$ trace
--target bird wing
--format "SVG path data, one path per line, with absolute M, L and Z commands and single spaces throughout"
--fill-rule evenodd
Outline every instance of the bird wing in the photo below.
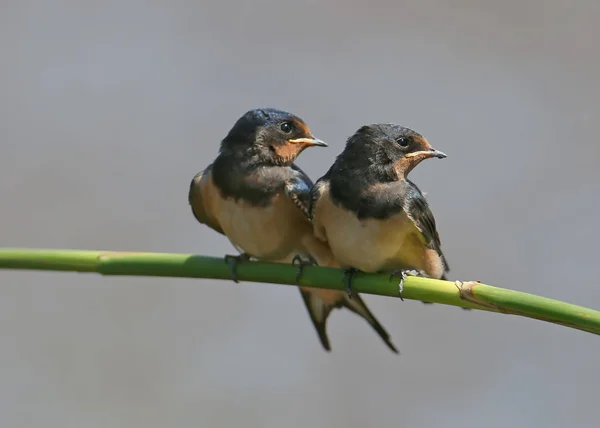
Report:
M 433 215 L 425 198 L 418 188 L 411 182 L 410 190 L 406 196 L 403 208 L 409 218 L 414 224 L 416 228 L 420 231 L 428 247 L 436 251 L 440 256 L 444 264 L 445 272 L 449 272 L 449 267 L 445 257 L 441 249 L 441 241 L 436 227 L 436 223 Z
M 208 200 L 212 191 L 217 191 L 215 188 L 211 178 L 212 164 L 204 170 L 195 175 L 190 184 L 188 196 L 188 201 L 195 217 L 200 223 L 205 224 L 223 235 L 224 233 L 217 220 L 208 213 L 207 209 L 207 205 L 210 201 Z
M 331 168 L 323 177 L 319 178 L 310 191 L 309 206 L 309 218 L 313 225 L 313 231 L 315 235 L 320 241 L 327 242 L 327 236 L 326 231 L 317 214 L 323 198 L 328 192 L 330 182 L 329 177 Z
M 286 181 L 285 186 L 285 193 L 304 214 L 308 218 L 310 218 L 310 194 L 313 184 L 307 174 L 294 164 L 292 164 L 291 168 L 295 173 L 292 178 Z
M 318 180 L 312 188 L 310 194 L 309 203 L 310 201 L 309 208 L 309 217 L 312 221 L 314 217 L 316 211 L 316 207 L 319 200 L 323 194 L 329 183 L 325 176 Z

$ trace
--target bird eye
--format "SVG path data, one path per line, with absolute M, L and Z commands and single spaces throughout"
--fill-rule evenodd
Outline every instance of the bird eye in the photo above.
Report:
M 281 131 L 285 133 L 289 133 L 292 131 L 293 127 L 293 125 L 289 122 L 282 122 L 280 126 Z
M 410 139 L 406 137 L 401 137 L 396 140 L 396 142 L 402 147 L 406 147 L 409 145 L 410 141 Z

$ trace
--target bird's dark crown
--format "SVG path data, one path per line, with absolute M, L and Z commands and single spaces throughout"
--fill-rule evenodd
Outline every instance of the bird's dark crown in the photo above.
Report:
M 372 165 L 381 165 L 389 163 L 403 156 L 412 149 L 418 149 L 414 142 L 422 139 L 421 135 L 415 131 L 409 128 L 394 124 L 373 124 L 363 126 L 359 129 L 348 139 L 344 150 L 339 157 L 341 161 L 348 165 L 353 165 L 366 167 Z M 405 139 L 409 142 L 409 146 L 405 147 L 401 147 L 397 142 L 401 139 Z
M 284 144 L 290 139 L 307 137 L 311 137 L 310 130 L 304 121 L 299 117 L 291 113 L 285 111 L 272 108 L 256 108 L 248 111 L 238 119 L 227 135 L 222 141 L 221 146 L 221 151 L 243 152 L 252 146 L 274 144 L 272 145 Z M 284 128 L 281 126 L 288 126 L 292 129 Z

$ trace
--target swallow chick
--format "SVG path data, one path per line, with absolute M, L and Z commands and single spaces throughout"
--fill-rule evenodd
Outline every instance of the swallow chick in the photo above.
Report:
M 310 192 L 313 184 L 309 177 L 293 163 L 303 150 L 309 147 L 325 147 L 326 143 L 314 137 L 306 123 L 296 115 L 272 108 L 250 110 L 239 119 L 221 143 L 219 153 L 214 162 L 194 177 L 190 185 L 188 198 L 193 214 L 198 221 L 225 235 L 242 255 L 242 260 L 255 259 L 273 262 L 290 263 L 299 262 L 299 275 L 304 264 L 317 264 L 321 266 L 339 267 L 328 246 L 315 237 L 309 218 Z M 375 318 L 360 298 L 349 299 L 346 293 L 340 291 L 299 288 L 322 345 L 329 352 L 331 348 L 326 331 L 326 321 L 332 309 L 345 307 L 365 318 L 392 350 L 397 352 L 388 334 Z M 235 273 L 235 262 L 232 268 Z
M 446 158 L 445 154 L 433 148 L 423 136 L 408 128 L 394 124 L 373 124 L 364 126 L 348 139 L 345 148 L 325 175 L 317 181 L 311 191 L 311 202 L 309 210 L 316 236 L 328 244 L 335 258 L 346 270 L 345 274 L 347 289 L 351 290 L 351 281 L 356 272 L 392 272 L 391 276 L 400 275 L 400 297 L 404 278 L 408 275 L 421 275 L 437 279 L 444 279 L 449 267 L 441 248 L 441 243 L 434 217 L 425 198 L 417 186 L 406 177 L 423 160 L 433 158 Z

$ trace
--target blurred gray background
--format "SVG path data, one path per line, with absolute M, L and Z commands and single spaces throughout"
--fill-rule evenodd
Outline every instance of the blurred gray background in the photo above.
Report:
M 449 156 L 445 161 L 425 161 L 410 176 L 428 195 L 451 267 L 451 279 L 474 279 L 600 309 L 598 161 L 600 4 L 595 1 L 409 1 L 215 2 L 110 0 L 102 2 L 3 0 L 0 6 L 0 241 L 2 246 L 159 251 L 221 255 L 234 251 L 227 240 L 195 222 L 186 202 L 189 179 L 215 158 L 220 140 L 241 114 L 253 107 L 272 106 L 298 113 L 331 148 L 307 150 L 297 162 L 315 179 L 324 173 L 351 134 L 364 123 L 391 121 L 413 127 Z M 346 311 L 335 311 L 328 324 L 333 353 L 323 352 L 297 290 L 286 286 L 179 279 L 111 278 L 89 274 L 0 271 L 0 417 L 3 427 L 155 427 L 176 426 L 313 427 L 457 427 L 598 426 L 600 340 L 592 335 L 528 319 L 366 296 L 366 301 L 392 335 L 402 354 L 393 355 L 363 320 Z

